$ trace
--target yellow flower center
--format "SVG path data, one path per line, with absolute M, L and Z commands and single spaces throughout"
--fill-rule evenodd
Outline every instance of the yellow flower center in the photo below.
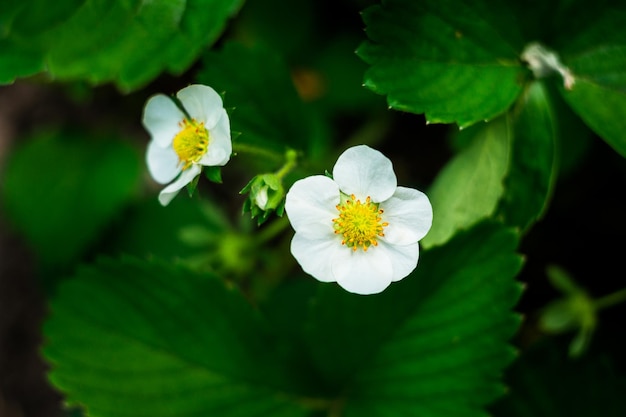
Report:
M 334 224 L 335 234 L 342 235 L 342 245 L 345 245 L 355 251 L 360 247 L 366 252 L 370 246 L 378 246 L 377 238 L 384 236 L 383 228 L 388 226 L 388 222 L 382 222 L 383 209 L 378 209 L 379 205 L 371 202 L 371 198 L 368 196 L 364 204 L 353 195 L 338 204 L 336 207 L 339 212 L 339 217 L 332 220 Z
M 198 123 L 193 119 L 189 120 L 185 119 L 180 123 L 181 129 L 178 134 L 174 137 L 173 143 L 173 147 L 179 158 L 179 163 L 182 164 L 182 170 L 188 169 L 193 163 L 197 163 L 207 151 L 209 140 L 209 134 L 203 123 Z

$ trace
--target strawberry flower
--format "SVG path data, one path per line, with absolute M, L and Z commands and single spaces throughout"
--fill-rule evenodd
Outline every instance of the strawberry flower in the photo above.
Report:
M 291 245 L 291 252 L 305 272 L 323 282 L 336 282 L 347 291 L 359 294 L 373 294 L 381 292 L 393 282 L 403 279 L 416 268 L 419 255 L 419 240 L 426 235 L 432 225 L 432 207 L 426 195 L 415 189 L 397 186 L 397 180 L 390 160 L 381 153 L 365 145 L 348 148 L 338 159 L 333 169 L 332 178 L 320 175 L 305 178 L 294 183 L 286 196 L 285 210 L 295 232 Z
M 169 97 L 161 94 L 152 97 L 146 102 L 142 122 L 152 137 L 147 150 L 146 160 L 149 171 L 155 181 L 161 184 L 169 184 L 159 194 L 159 201 L 164 207 L 177 195 L 180 190 L 196 178 L 201 172 L 203 166 L 223 166 L 229 161 L 232 149 L 229 119 L 223 106 L 221 97 L 210 87 L 203 85 L 191 85 L 180 90 L 176 95 L 181 107 Z

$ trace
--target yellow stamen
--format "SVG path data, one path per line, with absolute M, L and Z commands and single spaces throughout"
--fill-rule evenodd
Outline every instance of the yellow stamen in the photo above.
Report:
M 207 151 L 209 142 L 209 134 L 203 123 L 198 123 L 193 119 L 189 120 L 185 119 L 180 124 L 181 129 L 178 134 L 174 137 L 173 143 L 173 147 L 179 158 L 179 163 L 182 164 L 182 170 L 188 169 L 193 163 L 197 163 L 204 155 Z
M 371 202 L 371 197 L 367 197 L 364 204 L 353 195 L 352 195 L 343 202 L 336 206 L 340 216 L 332 220 L 334 224 L 335 234 L 342 235 L 342 239 L 341 244 L 347 246 L 356 252 L 359 247 L 365 252 L 372 246 L 378 246 L 378 237 L 384 236 L 383 228 L 388 226 L 388 222 L 382 222 L 382 218 L 383 210 L 378 208 L 379 205 Z

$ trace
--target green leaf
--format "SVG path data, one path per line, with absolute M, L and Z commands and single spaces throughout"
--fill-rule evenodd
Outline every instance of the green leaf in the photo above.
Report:
M 556 135 L 552 111 L 542 84 L 535 82 L 529 84 L 512 112 L 488 124 L 477 125 L 460 133 L 463 141 L 471 140 L 469 144 L 441 170 L 432 185 L 429 194 L 434 213 L 433 225 L 429 233 L 422 241 L 424 248 L 443 243 L 457 231 L 468 227 L 483 218 L 499 215 L 510 225 L 526 229 L 543 214 L 547 206 L 556 176 L 555 151 Z
M 65 21 L 64 24 L 50 34 L 50 41 L 46 46 L 48 67 L 51 73 L 63 79 L 87 79 L 92 82 L 98 83 L 117 79 L 122 88 L 127 89 L 134 83 L 139 85 L 156 76 L 164 64 L 155 60 L 161 46 L 176 29 L 185 6 L 182 2 L 156 1 L 142 4 L 131 0 L 113 2 L 88 1 Z M 137 65 L 143 66 L 141 70 L 146 78 L 133 73 Z
M 29 37 L 40 32 L 58 20 L 58 15 L 68 13 L 78 4 L 74 0 L 58 1 L 53 9 L 49 7 L 42 1 L 32 0 L 30 6 L 27 2 L 5 1 L 0 3 L 0 63 L 0 85 L 13 83 L 16 78 L 33 75 L 44 70 L 45 68 L 41 51 L 38 45 L 33 45 Z
M 65 266 L 83 254 L 136 191 L 139 184 L 141 163 L 139 155 L 128 143 L 109 137 L 86 138 L 84 133 L 55 133 L 50 135 L 41 135 L 26 141 L 11 154 L 7 162 L 3 187 L 3 197 L 7 215 L 16 229 L 21 232 L 36 252 L 42 263 L 51 266 Z
M 0 85 L 13 83 L 16 78 L 30 76 L 35 74 L 44 70 L 44 64 L 39 53 L 36 49 L 27 46 L 23 47 L 14 45 L 0 38 L 0 61 L 3 65 L 0 65 Z
M 278 56 L 268 49 L 261 47 L 248 48 L 240 44 L 232 42 L 226 44 L 221 51 L 206 53 L 203 68 L 197 78 L 199 82 L 213 86 L 216 90 L 225 92 L 225 101 L 228 106 L 234 106 L 231 115 L 232 130 L 242 132 L 236 143 L 241 150 L 249 147 L 278 153 L 276 163 L 281 164 L 285 148 L 307 149 L 314 136 L 314 130 L 311 126 L 312 121 L 295 89 L 285 62 Z
M 534 417 L 541 416 L 560 417 L 601 415 L 605 417 L 620 417 L 626 415 L 626 403 L 623 398 L 626 387 L 626 378 L 617 374 L 615 365 L 604 355 L 589 355 L 572 361 L 566 354 L 567 347 L 552 341 L 545 341 L 531 348 L 510 368 L 506 379 L 510 387 L 509 394 L 493 407 L 493 416 L 498 417 Z
M 47 31 L 56 26 L 62 25 L 66 18 L 84 5 L 89 0 L 60 0 L 56 1 L 54 7 L 49 7 L 49 2 L 46 0 L 27 0 L 18 2 L 14 1 L 5 1 L 0 7 L 1 21 L 7 30 L 4 30 L 2 34 L 11 38 L 15 36 L 20 39 L 25 39 L 30 36 L 39 35 Z
M 521 97 L 515 112 L 512 116 L 513 138 L 511 163 L 505 183 L 505 192 L 499 208 L 508 225 L 520 227 L 523 231 L 541 217 L 548 205 L 548 201 L 551 195 L 557 172 L 557 167 L 555 161 L 555 143 L 556 135 L 552 108 L 542 84 L 534 81 L 528 88 Z
M 424 1 L 402 0 L 388 0 L 366 9 L 363 15 L 369 40 L 358 49 L 359 56 L 372 66 L 365 73 L 365 85 L 380 94 L 385 94 L 391 108 L 425 115 L 428 123 L 458 123 L 462 128 L 478 121 L 490 120 L 507 110 L 521 92 L 526 70 L 518 59 L 524 45 L 514 15 L 503 2 L 486 0 L 470 2 L 431 0 Z
M 130 258 L 119 261 L 103 260 L 92 267 L 80 269 L 75 277 L 61 284 L 51 304 L 52 315 L 45 324 L 46 345 L 43 352 L 53 366 L 49 376 L 55 386 L 64 392 L 69 404 L 83 404 L 88 410 L 88 414 L 101 417 L 134 416 L 152 417 L 216 415 L 225 416 L 294 417 L 308 415 L 307 410 L 297 402 L 294 393 L 301 387 L 287 375 L 288 364 L 267 325 L 240 293 L 214 277 L 197 275 L 168 263 L 144 263 Z
M 225 30 L 230 18 L 234 17 L 245 2 L 244 0 L 187 0 L 185 9 L 180 20 L 179 29 L 174 32 L 165 44 L 159 45 L 163 48 L 157 51 L 163 55 L 163 60 L 166 64 L 169 71 L 175 74 L 179 74 L 188 69 L 201 54 L 206 51 L 207 46 L 213 45 Z
M 469 227 L 480 220 L 493 214 L 504 191 L 503 182 L 509 168 L 511 140 L 511 128 L 507 117 L 501 117 L 489 123 L 474 126 L 461 134 L 473 136 L 471 144 L 454 157 L 440 172 L 434 181 L 428 193 L 433 207 L 433 224 L 428 234 L 421 242 L 425 248 L 444 243 L 459 230 Z
M 626 139 L 623 133 L 626 129 L 626 121 L 623 116 L 623 110 L 626 106 L 626 81 L 619 89 L 601 84 L 578 75 L 573 90 L 564 90 L 563 95 L 565 99 L 575 111 L 593 131 L 606 141 L 617 152 L 626 158 Z M 618 59 L 613 58 L 616 71 L 621 71 L 626 78 L 626 71 L 622 71 L 626 66 L 626 47 L 620 52 L 623 56 Z
M 513 278 L 521 267 L 522 259 L 514 252 L 518 242 L 518 234 L 497 224 L 482 223 L 468 232 L 460 234 L 443 246 L 424 252 L 416 271 L 377 296 L 360 297 L 350 294 L 331 284 L 326 283 L 312 303 L 306 334 L 313 357 L 325 378 L 336 383 L 344 404 L 344 417 L 405 416 L 439 417 L 443 415 L 483 416 L 482 406 L 504 392 L 499 380 L 501 371 L 514 357 L 512 349 L 507 343 L 521 321 L 511 311 L 522 291 Z
M 0 70 L 0 81 L 9 82 L 18 77 L 29 75 L 45 67 L 51 75 L 62 80 L 81 79 L 95 83 L 114 82 L 123 90 L 132 90 L 144 85 L 166 70 L 177 74 L 187 69 L 206 46 L 215 42 L 224 29 L 228 18 L 237 10 L 243 0 L 195 0 L 181 1 L 159 0 L 147 2 L 136 0 L 128 0 L 112 2 L 99 0 L 65 1 L 51 9 L 43 0 L 28 0 L 24 7 L 10 10 L 14 19 L 7 18 L 7 27 L 0 39 L 0 57 L 6 58 L 10 65 Z
M 623 23 L 626 18 L 626 9 L 622 4 L 621 8 L 609 7 L 593 14 L 601 14 L 594 19 L 572 39 L 563 40 L 563 49 L 562 54 L 564 63 L 571 71 L 575 78 L 575 85 L 569 90 L 561 88 L 563 97 L 588 126 L 620 154 L 626 157 L 626 120 L 623 116 L 626 105 L 626 34 L 623 30 Z
M 557 129 L 558 135 L 555 137 L 558 166 L 559 171 L 558 176 L 561 179 L 566 178 L 578 168 L 586 159 L 590 154 L 590 148 L 594 141 L 595 136 L 593 132 L 565 101 L 562 96 L 558 91 L 558 86 L 553 83 L 542 83 L 552 108 Z

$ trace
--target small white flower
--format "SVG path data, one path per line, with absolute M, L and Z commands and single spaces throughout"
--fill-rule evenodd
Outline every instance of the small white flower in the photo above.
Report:
M 152 137 L 148 146 L 146 160 L 151 176 L 160 184 L 171 183 L 159 193 L 159 202 L 164 206 L 168 204 L 182 188 L 191 182 L 202 170 L 201 166 L 223 166 L 229 161 L 232 150 L 229 119 L 223 106 L 221 97 L 210 87 L 203 85 L 191 85 L 180 90 L 176 95 L 182 106 L 182 109 L 170 98 L 162 94 L 155 95 L 147 101 L 143 115 L 143 124 Z
M 401 280 L 416 268 L 419 255 L 419 240 L 425 236 L 432 224 L 432 208 L 427 196 L 418 190 L 397 186 L 397 180 L 390 160 L 378 151 L 364 145 L 348 148 L 338 159 L 333 169 L 333 179 L 319 175 L 305 178 L 294 183 L 286 196 L 285 210 L 295 232 L 291 245 L 291 252 L 305 272 L 323 282 L 335 282 L 348 291 L 359 294 L 373 294 L 381 292 L 393 282 Z

